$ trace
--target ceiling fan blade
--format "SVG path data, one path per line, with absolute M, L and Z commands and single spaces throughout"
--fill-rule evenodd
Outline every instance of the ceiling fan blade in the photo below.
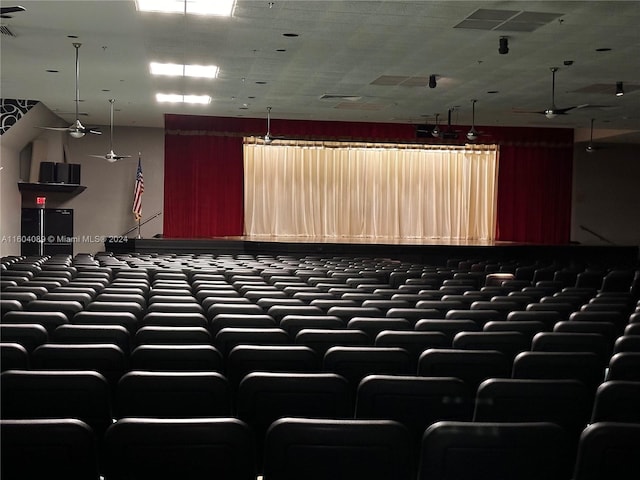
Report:
M 69 127 L 47 127 L 39 126 L 35 128 L 38 128 L 47 130 L 58 131 L 71 131 L 71 128 Z
M 14 18 L 8 14 L 12 13 L 16 13 L 26 11 L 25 7 L 19 6 L 13 6 L 9 7 L 0 7 L 0 18 Z

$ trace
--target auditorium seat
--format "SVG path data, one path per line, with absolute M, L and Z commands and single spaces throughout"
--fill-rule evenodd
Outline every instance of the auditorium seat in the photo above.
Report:
M 412 330 L 412 325 L 406 319 L 400 318 L 382 318 L 378 317 L 374 318 L 370 317 L 352 317 L 347 323 L 347 329 L 353 329 L 365 332 L 369 338 L 369 343 L 373 344 L 378 333 L 384 330 L 388 330 L 407 331 Z
M 465 382 L 473 393 L 481 382 L 489 378 L 509 378 L 510 374 L 511 363 L 507 356 L 498 351 L 480 350 L 438 349 L 428 349 L 421 354 L 418 363 L 417 375 L 428 377 L 453 377 L 458 378 Z
M 275 372 L 308 373 L 318 372 L 321 364 L 321 360 L 315 351 L 307 346 L 297 345 L 278 345 L 274 346 L 252 345 L 239 345 L 232 349 L 227 356 L 226 367 L 226 375 L 233 390 L 237 389 L 240 382 L 246 375 L 252 372 Z
M 463 331 L 480 331 L 481 329 L 479 325 L 474 321 L 468 319 L 464 320 L 452 319 L 447 320 L 435 319 L 422 319 L 417 322 L 415 326 L 415 331 L 439 332 L 445 334 L 449 346 L 451 345 L 456 334 Z
M 126 301 L 93 301 L 85 307 L 84 311 L 91 312 L 125 312 L 132 313 L 138 319 L 142 318 L 145 312 L 145 307 L 136 302 Z
M 215 344 L 225 357 L 236 345 L 281 345 L 290 343 L 291 340 L 287 332 L 281 328 L 275 327 L 258 328 L 246 327 L 225 327 L 217 332 L 214 340 Z
M 180 418 L 189 417 L 216 417 L 232 415 L 232 405 L 231 394 L 227 379 L 221 373 L 209 371 L 148 371 L 132 370 L 123 375 L 117 385 L 115 399 L 114 411 L 117 418 L 133 417 Z
M 386 313 L 386 318 L 402 318 L 407 320 L 414 326 L 420 319 L 432 319 L 441 318 L 441 314 L 439 310 L 435 309 L 411 308 L 394 308 L 396 307 L 388 309 Z
M 413 331 L 387 330 L 382 330 L 375 338 L 374 345 L 382 347 L 397 347 L 405 349 L 409 355 L 411 363 L 410 372 L 416 372 L 417 368 L 418 360 L 422 352 L 430 348 L 448 348 L 451 344 L 450 340 L 443 332 Z
M 51 343 L 69 344 L 76 343 L 84 343 L 88 344 L 95 343 L 103 344 L 107 343 L 114 344 L 121 348 L 125 355 L 128 355 L 131 349 L 131 344 L 129 331 L 124 327 L 120 325 L 87 325 L 65 324 L 57 327 L 52 334 L 50 338 Z
M 572 312 L 575 311 L 575 307 L 570 303 L 566 302 L 548 303 L 542 303 L 541 302 L 528 304 L 525 311 L 546 312 L 556 312 L 561 317 L 560 320 L 567 320 Z
M 424 431 L 429 425 L 442 420 L 470 421 L 473 409 L 473 396 L 466 384 L 458 378 L 448 377 L 435 378 L 395 375 L 369 375 L 364 377 L 358 386 L 355 413 L 355 419 L 379 419 L 394 420 L 406 426 L 413 436 L 413 445 L 418 445 Z
M 223 328 L 230 327 L 266 328 L 277 326 L 275 320 L 271 315 L 265 314 L 219 314 L 212 318 L 209 325 L 209 329 L 213 337 Z
M 288 480 L 292 479 L 341 480 L 363 479 L 372 480 L 410 480 L 413 476 L 410 434 L 404 426 L 396 422 L 385 420 L 337 420 L 294 418 L 287 417 L 275 421 L 267 431 L 265 443 L 264 472 L 264 480 Z
M 348 380 L 354 393 L 363 377 L 374 374 L 411 374 L 411 362 L 408 352 L 402 348 L 392 347 L 360 346 L 335 346 L 328 349 L 323 358 L 323 370 L 339 374 Z
M 212 371 L 221 372 L 223 368 L 223 362 L 221 352 L 211 345 L 160 344 L 144 344 L 136 347 L 131 353 L 130 363 L 132 370 L 171 371 Z
M 334 346 L 364 346 L 372 344 L 370 337 L 364 331 L 353 329 L 324 329 L 310 328 L 301 330 L 295 335 L 294 343 L 307 346 L 311 348 L 318 354 L 319 358 L 323 358 L 327 350 Z
M 212 344 L 212 338 L 208 330 L 201 326 L 145 326 L 140 328 L 136 331 L 133 344 L 137 345 L 148 344 L 204 344 L 202 345 Z
M 25 307 L 25 311 L 36 312 L 59 312 L 65 315 L 67 319 L 72 318 L 74 314 L 86 308 L 79 301 L 63 300 L 45 300 L 39 299 L 29 302 Z
M 591 417 L 591 423 L 600 422 L 613 422 L 636 423 L 640 424 L 640 410 L 638 406 L 640 403 L 640 381 L 613 380 L 609 380 L 602 383 L 597 389 Z
M 454 309 L 449 311 L 448 311 L 444 317 L 447 320 L 473 320 L 477 325 L 480 331 L 486 323 L 490 321 L 501 321 L 505 320 L 504 315 L 497 310 L 491 309 Z M 472 304 L 477 303 L 475 300 Z
M 296 335 L 303 329 L 345 329 L 346 325 L 341 319 L 335 316 L 323 315 L 288 315 L 280 320 L 279 326 L 284 329 L 289 333 L 290 337 L 295 339 Z
M 634 479 L 640 478 L 640 464 L 637 460 L 637 448 L 640 443 L 640 424 L 608 422 L 598 422 L 590 425 L 584 430 L 580 439 L 573 480 Z
M 330 373 L 277 373 L 256 372 L 247 374 L 240 383 L 237 394 L 237 417 L 246 422 L 256 435 L 258 453 L 263 451 L 265 434 L 270 425 L 280 417 L 304 417 L 333 419 L 342 418 L 352 418 L 354 409 L 352 394 L 347 380 L 339 375 Z M 258 458 L 258 465 L 260 470 L 263 458 Z
M 80 371 L 13 370 L 4 372 L 0 376 L 2 419 L 78 418 L 90 426 L 99 440 L 112 422 L 111 394 L 109 384 L 104 376 L 94 371 Z
M 607 340 L 602 334 L 595 333 L 565 332 L 559 331 L 552 332 L 542 332 L 533 337 L 531 350 L 538 352 L 588 352 L 596 354 L 602 366 L 608 363 L 611 352 L 611 348 Z
M 544 323 L 545 327 L 545 330 L 551 331 L 556 322 L 563 320 L 563 316 L 560 312 L 554 311 L 542 311 L 526 310 L 511 311 L 507 316 L 507 321 L 538 321 Z
M 592 396 L 587 390 L 584 384 L 577 380 L 545 380 L 523 379 L 488 379 L 479 385 L 475 399 L 475 409 L 473 418 L 474 422 L 550 422 L 558 424 L 570 434 L 569 438 L 574 452 L 580 434 L 589 421 L 592 408 Z
M 55 311 L 12 311 L 6 313 L 2 319 L 2 324 L 40 324 L 46 329 L 48 334 L 51 335 L 58 326 L 68 323 L 69 321 L 67 317 L 64 313 Z
M 607 376 L 607 380 L 615 380 L 640 381 L 640 352 L 621 352 L 613 355 L 610 360 Z
M 71 320 L 71 324 L 78 325 L 120 325 L 127 329 L 132 336 L 138 328 L 138 321 L 135 315 L 130 312 L 95 312 L 83 311 L 76 314 Z
M 25 347 L 18 343 L 6 342 L 2 341 L 0 344 L 0 368 L 2 372 L 14 369 L 28 369 L 30 365 L 30 355 Z
M 0 431 L 2 450 L 1 476 L 3 480 L 18 480 L 48 478 L 71 480 L 98 480 L 98 456 L 94 433 L 88 425 L 80 420 L 67 418 L 68 419 L 34 419 L 0 420 Z
M 48 334 L 45 328 L 39 324 L 14 324 L 2 323 L 0 326 L 0 338 L 3 343 L 16 343 L 22 346 L 30 353 L 38 346 L 48 342 Z
M 2 290 L 2 297 L 0 300 L 1 310 L 2 316 L 6 311 L 17 310 L 23 310 L 26 304 L 34 300 L 38 299 L 38 297 L 35 293 L 27 291 L 8 291 Z
M 327 312 L 328 315 L 336 316 L 341 319 L 347 324 L 353 317 L 367 317 L 382 318 L 385 316 L 383 311 L 381 309 L 374 307 L 351 307 L 335 306 L 330 308 Z
M 566 435 L 562 428 L 552 423 L 544 422 L 527 423 L 467 422 L 442 421 L 436 423 L 425 430 L 422 442 L 418 480 L 486 480 L 507 479 L 530 480 L 565 480 L 569 477 L 573 463 L 569 453 Z
M 111 387 L 115 387 L 118 380 L 128 367 L 126 355 L 121 348 L 114 344 L 62 344 L 46 343 L 36 348 L 31 356 L 32 365 L 34 369 L 49 370 L 94 370 L 104 375 Z
M 592 396 L 596 389 L 604 379 L 604 368 L 596 354 L 584 352 L 546 352 L 534 351 L 532 352 L 523 352 L 517 355 L 513 365 L 512 378 L 523 379 L 575 379 L 583 382 Z
M 162 480 L 219 478 L 227 480 L 255 480 L 255 450 L 252 433 L 247 425 L 238 419 L 230 418 L 196 418 L 176 419 L 124 418 L 119 420 L 109 428 L 105 436 L 105 478 L 109 480 L 123 480 L 132 478 Z
M 531 344 L 528 338 L 524 335 L 518 332 L 507 331 L 495 332 L 490 332 L 482 331 L 480 332 L 460 332 L 454 336 L 452 347 L 455 349 L 470 350 L 489 350 L 498 351 L 504 354 L 511 363 L 516 355 L 523 351 L 529 350 Z
M 138 325 L 140 329 L 146 326 L 181 327 L 196 327 L 207 328 L 208 326 L 207 318 L 200 312 L 172 312 L 156 311 L 147 313 L 139 320 Z
M 627 351 L 630 352 L 640 352 L 640 335 L 622 335 L 616 339 L 613 350 L 613 354 Z

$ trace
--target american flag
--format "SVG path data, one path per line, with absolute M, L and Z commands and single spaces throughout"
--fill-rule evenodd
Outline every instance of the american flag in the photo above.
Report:
M 133 203 L 132 212 L 136 221 L 140 221 L 142 214 L 142 195 L 144 191 L 144 183 L 141 162 L 141 158 L 139 157 L 137 170 L 134 191 L 134 196 Z

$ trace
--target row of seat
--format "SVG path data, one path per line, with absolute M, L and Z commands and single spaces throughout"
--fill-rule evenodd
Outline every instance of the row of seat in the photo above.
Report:
M 272 423 L 265 437 L 263 480 L 288 480 L 299 478 L 316 480 L 365 478 L 371 480 L 455 480 L 472 479 L 566 480 L 627 479 L 638 478 L 640 467 L 635 460 L 635 451 L 640 438 L 640 425 L 605 422 L 592 424 L 582 432 L 576 459 L 572 462 L 564 430 L 552 423 L 479 423 L 444 421 L 433 424 L 425 431 L 415 460 L 408 431 L 398 422 L 383 420 L 336 420 L 301 418 L 282 418 Z M 257 454 L 251 431 L 243 421 L 234 418 L 162 419 L 125 418 L 118 421 L 107 430 L 104 441 L 104 457 L 99 461 L 89 426 L 76 419 L 44 420 L 0 420 L 3 450 L 2 479 L 9 480 L 51 477 L 72 480 L 97 480 L 101 472 L 105 480 L 138 478 L 159 480 L 181 478 L 188 479 L 221 478 L 228 480 L 255 480 L 257 472 L 253 460 Z

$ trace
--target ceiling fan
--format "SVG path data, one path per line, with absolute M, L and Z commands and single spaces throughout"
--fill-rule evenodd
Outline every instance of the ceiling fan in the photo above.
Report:
M 90 156 L 98 158 L 106 159 L 108 162 L 112 163 L 118 160 L 126 158 L 131 158 L 131 155 L 118 155 L 114 153 L 113 148 L 113 140 L 114 118 L 114 107 L 115 99 L 109 99 L 110 105 L 110 129 L 109 148 L 109 152 L 105 155 L 90 155 Z
M 80 103 L 79 94 L 79 49 L 82 44 L 80 43 L 72 43 L 76 51 L 75 56 L 75 122 L 68 127 L 40 127 L 49 130 L 64 131 L 68 131 L 70 136 L 74 138 L 82 138 L 87 133 L 100 135 L 102 132 L 92 128 L 88 128 L 82 125 L 79 118 L 79 101 Z
M 589 106 L 589 104 L 585 104 L 562 108 L 558 108 L 555 103 L 555 80 L 556 72 L 560 69 L 557 67 L 550 67 L 552 74 L 552 82 L 551 101 L 551 105 L 547 109 L 540 111 L 534 111 L 516 112 L 519 113 L 534 113 L 541 114 L 545 115 L 547 119 L 552 119 L 559 115 L 566 115 L 570 111 L 574 109 L 578 109 L 583 108 Z
M 270 129 L 271 119 L 270 115 L 272 107 L 267 107 L 267 130 L 265 136 L 264 134 L 263 140 L 266 145 L 270 145 L 274 139 L 275 140 L 281 139 L 284 137 L 277 137 L 272 135 Z
M 585 149 L 587 153 L 592 153 L 594 152 L 599 148 L 595 146 L 594 147 L 593 140 L 594 118 L 591 119 L 590 130 L 590 139 L 588 144 L 586 148 Z
M 8 15 L 12 13 L 17 13 L 22 12 L 27 10 L 24 7 L 20 6 L 12 6 L 10 7 L 0 7 L 0 18 L 12 18 L 12 15 Z

